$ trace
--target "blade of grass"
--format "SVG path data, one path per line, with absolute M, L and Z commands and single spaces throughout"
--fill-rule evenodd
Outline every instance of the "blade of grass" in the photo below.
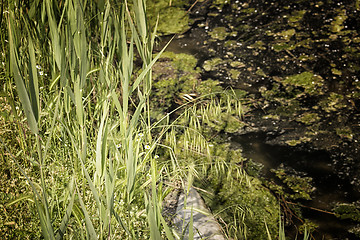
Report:
M 161 239 L 159 230 L 154 209 L 155 206 L 152 205 L 151 197 L 150 196 L 150 202 L 148 198 L 149 198 L 146 194 L 144 195 L 145 199 L 145 204 L 147 212 L 147 216 L 150 227 L 150 239 L 157 240 Z
M 49 239 L 51 240 L 55 239 L 55 237 L 51 221 L 48 214 L 47 213 L 47 209 L 44 209 L 43 205 L 40 201 L 47 201 L 43 199 L 42 200 L 41 196 L 37 190 L 33 182 L 30 178 L 25 172 L 17 160 L 11 153 L 7 146 L 5 144 L 1 137 L 0 140 L 3 146 L 15 163 L 25 178 L 26 178 L 30 185 L 34 194 L 34 199 L 39 217 L 40 221 L 40 226 L 42 230 L 42 234 L 45 239 Z M 46 191 L 46 189 L 42 189 L 42 191 Z M 43 212 L 46 211 L 45 213 Z
M 94 240 L 98 239 L 96 233 L 95 229 L 90 218 L 90 216 L 87 210 L 86 209 L 85 205 L 80 194 L 78 187 L 76 186 L 77 193 L 80 205 L 81 205 L 82 212 L 84 213 L 86 226 L 87 232 L 88 235 L 90 240 L 94 239 Z
M 104 101 L 103 106 L 103 111 L 98 133 L 96 144 L 96 149 L 95 176 L 95 186 L 97 181 L 99 183 L 100 180 L 104 174 L 105 166 L 106 143 L 107 141 L 107 136 L 108 135 L 103 133 L 105 129 L 105 133 L 108 131 L 106 131 L 107 125 L 106 127 L 108 112 L 109 110 L 107 101 Z
M 29 75 L 29 86 L 30 100 L 34 116 L 36 121 L 40 120 L 39 119 L 39 112 L 40 114 L 39 105 L 40 107 L 39 98 L 39 94 L 38 79 L 36 67 L 36 63 L 34 49 L 33 43 L 30 37 L 29 37 L 28 41 L 29 41 L 28 47 L 29 47 Z
M 72 192 L 70 201 L 68 205 L 64 216 L 62 220 L 59 228 L 57 232 L 55 237 L 56 239 L 57 240 L 63 239 L 64 233 L 65 235 L 66 228 L 70 219 L 72 211 L 73 211 L 73 207 L 76 194 L 75 195 L 76 191 L 75 190 L 71 190 L 70 188 L 71 193 Z
M 30 129 L 34 134 L 38 134 L 38 127 L 37 118 L 34 113 L 34 109 L 33 108 L 23 79 L 22 74 L 20 70 L 19 61 L 16 44 L 15 43 L 15 37 L 14 33 L 15 29 L 13 21 L 14 17 L 14 13 L 10 10 L 8 21 L 9 36 L 10 56 L 10 61 L 12 72 L 13 72 L 16 86 L 19 97 L 24 109 Z

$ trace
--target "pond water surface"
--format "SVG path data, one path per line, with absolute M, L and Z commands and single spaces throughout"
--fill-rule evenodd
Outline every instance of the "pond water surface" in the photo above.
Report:
M 357 239 L 346 231 L 357 223 L 340 220 L 331 212 L 336 203 L 352 203 L 360 200 L 359 156 L 360 126 L 360 83 L 359 46 L 360 12 L 359 1 L 350 1 L 346 3 L 342 1 L 264 1 L 254 0 L 250 1 L 217 1 L 218 5 L 212 5 L 206 1 L 193 9 L 192 16 L 194 23 L 191 29 L 179 38 L 175 39 L 168 47 L 169 51 L 192 54 L 199 60 L 198 65 L 202 70 L 202 79 L 219 79 L 224 85 L 247 91 L 246 101 L 252 102 L 249 112 L 245 114 L 244 120 L 252 129 L 231 136 L 231 141 L 235 147 L 243 149 L 244 156 L 264 165 L 263 177 L 271 182 L 276 176 L 271 170 L 281 166 L 301 176 L 311 177 L 315 190 L 310 201 L 301 201 L 303 215 L 320 226 L 314 234 L 315 239 Z
M 278 168 L 280 166 L 291 169 L 299 174 L 304 175 L 313 179 L 312 185 L 316 188 L 312 196 L 312 201 L 301 201 L 303 214 L 303 216 L 315 222 L 319 227 L 314 234 L 315 239 L 358 239 L 354 236 L 350 235 L 347 231 L 351 225 L 350 221 L 339 220 L 330 212 L 336 203 L 351 203 L 360 199 L 360 193 L 354 189 L 353 185 L 347 180 L 340 178 L 335 172 L 331 158 L 327 152 L 323 151 L 312 151 L 300 150 L 288 147 L 266 144 L 267 133 L 253 133 L 244 135 L 230 137 L 234 146 L 243 149 L 243 156 L 261 163 L 264 167 L 262 172 L 264 177 L 269 180 L 275 179 L 274 174 L 269 170 Z

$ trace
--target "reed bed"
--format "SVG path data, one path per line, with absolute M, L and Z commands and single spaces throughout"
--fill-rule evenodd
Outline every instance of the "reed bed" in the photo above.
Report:
M 26 121 L 21 127 L 28 129 L 25 132 L 18 128 L 20 146 L 16 153 L 2 140 L 4 149 L 20 170 L 31 187 L 33 194 L 28 200 L 34 201 L 40 223 L 42 236 L 46 239 L 79 238 L 94 239 L 122 239 L 126 238 L 139 239 L 159 239 L 163 235 L 172 240 L 172 233 L 160 213 L 161 194 L 157 192 L 157 183 L 161 175 L 154 159 L 154 152 L 161 137 L 153 134 L 149 117 L 149 96 L 151 89 L 151 68 L 161 53 L 153 58 L 153 50 L 156 28 L 150 28 L 146 20 L 145 2 L 141 0 L 134 1 L 130 4 L 110 1 L 84 1 L 78 0 L 56 1 L 32 1 L 30 6 L 21 6 L 16 2 L 9 2 L 7 10 L 1 15 L 8 31 L 2 33 L 3 46 L 10 53 L 6 58 L 7 76 L 2 80 L 7 87 L 14 90 L 9 98 L 14 97 L 14 109 L 18 115 L 24 114 Z M 28 160 L 36 173 L 31 172 L 22 165 Z M 140 67 L 134 65 L 135 56 L 143 62 Z

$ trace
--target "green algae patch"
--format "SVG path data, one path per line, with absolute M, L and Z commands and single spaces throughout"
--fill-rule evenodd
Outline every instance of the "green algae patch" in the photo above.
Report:
M 331 31 L 335 33 L 338 33 L 344 29 L 344 23 L 347 18 L 346 11 L 345 9 L 341 10 L 340 9 L 339 13 L 334 19 L 331 23 L 330 28 Z
M 301 108 L 299 101 L 298 101 L 294 99 L 290 100 L 286 101 L 288 102 L 283 102 L 283 105 L 278 107 L 274 110 L 271 110 L 270 112 L 283 117 L 291 117 L 296 116 L 298 111 L 302 109 Z
M 293 11 L 292 16 L 291 14 L 288 18 L 288 22 L 289 26 L 293 27 L 297 27 L 299 26 L 299 22 L 303 19 L 304 15 L 306 12 L 306 10 L 301 10 L 299 11 Z
M 212 58 L 214 59 L 207 60 L 204 62 L 203 67 L 205 71 L 212 71 L 216 70 L 219 65 L 224 63 L 225 61 L 220 58 Z
M 296 30 L 292 28 L 292 29 L 285 30 L 276 34 L 275 36 L 278 36 L 282 38 L 283 40 L 288 41 L 295 35 L 296 31 Z
M 231 1 L 227 0 L 216 0 L 212 1 L 212 3 L 214 6 L 221 7 L 221 9 L 224 5 L 229 3 Z
M 255 48 L 253 49 L 266 50 L 265 43 L 262 41 L 257 41 L 253 44 L 248 46 L 247 48 L 251 49 Z
M 357 223 L 357 225 L 352 227 L 348 230 L 351 234 L 352 233 L 358 237 L 360 237 L 360 227 L 359 222 L 360 224 L 360 204 L 359 202 L 355 202 L 353 203 L 339 203 L 335 206 L 333 210 L 335 213 L 336 217 L 337 217 L 343 220 L 349 220 L 353 221 Z
M 176 102 L 180 104 L 187 101 L 191 100 L 192 96 L 196 96 L 197 92 L 196 88 L 199 84 L 200 80 L 200 69 L 196 69 L 197 60 L 194 56 L 187 54 L 176 54 L 172 52 L 164 52 L 159 60 L 153 67 L 153 90 L 151 94 L 151 99 L 155 99 L 151 103 L 153 111 L 151 111 L 151 117 L 154 119 L 158 119 Z
M 157 29 L 157 34 L 162 35 L 166 35 L 178 33 L 182 33 L 186 31 L 190 28 L 189 23 L 190 23 L 189 16 L 187 13 L 187 7 L 186 7 L 189 3 L 189 1 L 174 1 L 169 7 L 169 1 L 163 0 L 156 0 L 152 1 L 147 1 L 147 12 L 149 20 L 152 26 L 155 26 L 159 15 L 159 19 Z
M 221 40 L 219 41 L 226 40 L 224 39 L 232 33 L 227 32 L 226 28 L 224 27 L 216 27 L 209 32 L 208 33 L 212 39 Z
M 182 33 L 186 31 L 190 28 L 189 23 L 189 17 L 187 13 L 181 8 L 166 8 L 160 12 L 159 18 L 158 31 L 158 32 L 164 34 L 162 35 L 166 35 L 178 33 Z
M 298 58 L 299 61 L 311 61 L 315 60 L 315 57 L 313 55 L 309 55 L 304 53 L 302 53 Z
M 294 146 L 298 146 L 296 145 L 302 144 L 308 142 L 312 141 L 311 140 L 311 138 L 307 137 L 302 137 L 298 139 L 286 140 L 285 142 L 286 144 L 293 147 Z
M 233 40 L 228 40 L 224 43 L 224 47 L 231 49 L 235 49 L 237 46 L 237 41 Z
M 256 12 L 256 9 L 254 8 L 245 8 L 241 10 L 241 13 L 248 14 L 252 14 Z
M 352 204 L 346 203 L 340 203 L 342 204 L 338 204 L 333 210 L 338 218 L 343 219 L 350 219 L 357 222 L 360 222 L 360 207 L 359 203 L 350 203 Z
M 296 47 L 297 46 L 293 43 L 279 42 L 281 43 L 276 43 L 272 45 L 272 49 L 277 52 L 279 52 L 285 50 L 294 50 Z
M 342 95 L 332 92 L 328 97 L 324 99 L 319 102 L 319 106 L 326 112 L 330 113 L 331 112 L 336 111 L 345 107 L 346 107 L 346 104 L 344 102 L 344 98 Z
M 240 75 L 240 71 L 233 69 L 232 69 L 228 72 L 230 73 L 230 77 L 234 80 L 238 79 Z
M 220 82 L 216 80 L 208 79 L 207 80 L 201 81 L 199 85 L 197 86 L 197 90 L 200 95 L 205 95 L 211 93 L 215 93 L 223 91 L 223 89 L 220 85 Z
M 334 68 L 331 69 L 331 70 L 334 75 L 342 76 L 340 75 L 342 75 L 342 71 L 338 69 Z
M 197 60 L 193 55 L 181 53 L 168 52 L 164 52 L 161 56 L 161 59 L 167 58 L 171 59 L 173 65 L 177 70 L 187 72 L 197 72 L 199 71 L 195 69 L 197 64 Z
M 231 67 L 236 68 L 242 68 L 246 66 L 243 62 L 237 61 L 232 61 L 230 64 Z
M 354 135 L 351 128 L 347 126 L 346 127 L 338 128 L 336 128 L 336 134 L 343 139 L 345 139 L 352 140 Z
M 288 173 L 286 169 L 282 167 L 278 167 L 280 168 L 270 170 L 275 173 L 276 177 L 283 183 L 283 186 L 277 185 L 275 187 L 274 183 L 270 183 L 270 189 L 274 190 L 275 193 L 281 196 L 284 196 L 289 199 L 296 200 L 302 199 L 307 200 L 311 200 L 311 194 L 316 190 L 312 185 L 313 178 L 309 177 L 302 177 L 294 174 Z
M 267 76 L 263 70 L 259 68 L 255 73 L 260 76 L 266 77 Z
M 323 94 L 320 90 L 320 88 L 324 85 L 324 81 L 322 77 L 311 72 L 304 72 L 299 74 L 298 74 L 286 77 L 286 78 L 281 80 L 281 84 L 282 82 L 285 86 L 288 85 L 298 87 L 300 87 L 304 89 L 306 93 L 318 95 L 316 94 Z
M 262 118 L 265 120 L 271 119 L 274 120 L 280 120 L 280 116 L 279 115 L 267 114 L 269 115 L 264 115 Z
M 319 121 L 320 119 L 319 115 L 316 113 L 314 113 L 308 112 L 303 114 L 296 120 L 307 125 L 310 125 L 314 123 Z

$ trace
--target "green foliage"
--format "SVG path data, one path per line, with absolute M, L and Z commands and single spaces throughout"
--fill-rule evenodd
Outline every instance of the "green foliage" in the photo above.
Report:
M 28 187 L 24 182 L 24 177 L 18 169 L 15 163 L 10 160 L 3 147 L 1 147 L 2 154 L 0 156 L 0 183 L 0 205 L 2 212 L 0 215 L 0 239 L 35 239 L 40 238 L 40 233 L 34 230 L 38 228 L 39 224 L 33 204 L 33 195 L 29 192 Z M 13 134 L 19 132 L 18 127 L 22 127 L 16 120 L 17 116 L 11 114 L 12 107 L 9 103 L 9 99 L 7 98 L 0 97 L 0 108 L 1 112 L 0 119 L 0 132 L 2 143 L 8 145 L 12 151 L 16 152 L 20 150 L 23 145 L 31 142 L 27 141 L 20 135 L 16 139 Z M 32 171 L 31 178 L 35 179 L 39 177 L 36 173 L 37 168 L 31 165 L 29 160 L 23 159 L 20 164 L 30 171 Z M 23 130 L 29 133 L 30 131 L 25 125 Z M 15 108 L 13 109 L 17 112 Z
M 230 130 L 223 126 L 230 123 L 227 117 L 234 118 L 236 122 L 240 122 L 235 110 L 237 108 L 232 106 L 236 101 L 233 95 L 227 95 L 223 93 L 224 97 L 217 100 L 213 99 L 205 106 L 201 104 L 196 104 L 185 112 L 184 115 L 179 117 L 179 127 L 172 130 L 166 137 L 168 144 L 174 146 L 173 151 L 160 154 L 166 156 L 173 155 L 173 169 L 178 171 L 180 175 L 185 175 L 180 169 L 186 168 L 195 175 L 195 185 L 204 189 L 209 194 L 203 194 L 207 204 L 215 215 L 219 217 L 226 222 L 226 231 L 228 237 L 237 239 L 250 238 L 266 238 L 267 234 L 264 227 L 266 223 L 272 235 L 276 234 L 278 230 L 278 225 L 279 207 L 276 199 L 267 189 L 263 187 L 261 181 L 254 177 L 250 177 L 242 168 L 243 164 L 252 173 L 257 172 L 258 169 L 241 156 L 241 150 L 232 150 L 229 144 L 223 143 L 224 139 L 214 138 L 209 142 L 205 140 L 213 137 L 215 132 Z M 223 98 L 228 100 L 228 106 L 222 102 Z M 234 130 L 239 128 L 234 127 Z

